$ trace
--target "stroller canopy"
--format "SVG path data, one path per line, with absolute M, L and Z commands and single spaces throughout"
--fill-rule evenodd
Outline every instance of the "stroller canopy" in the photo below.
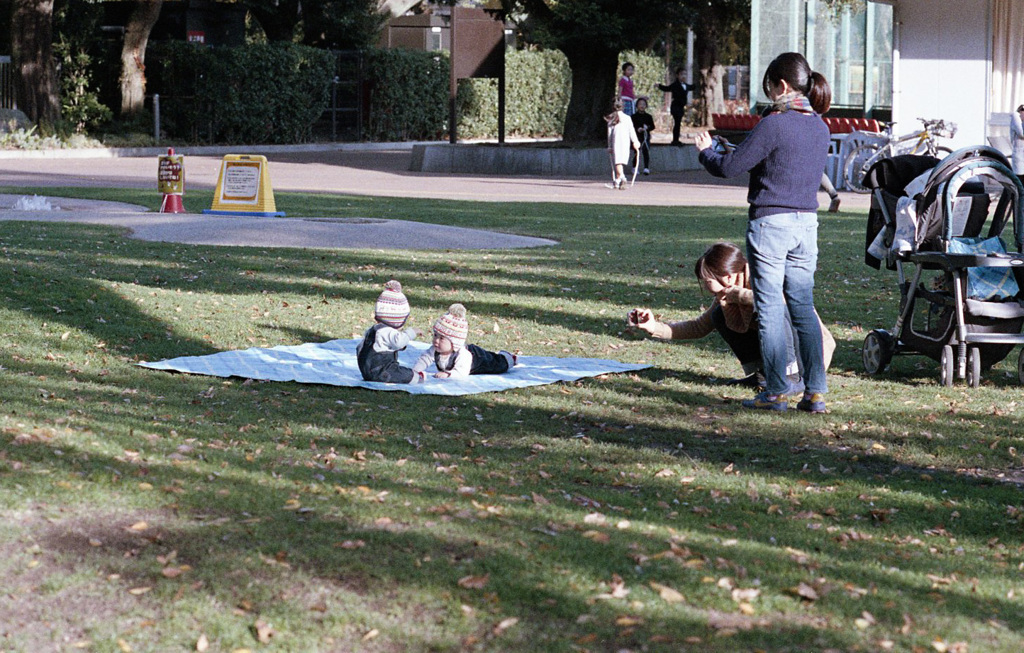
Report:
M 918 232 L 918 249 L 929 251 L 946 251 L 949 241 L 955 237 L 980 237 L 987 221 L 988 229 L 984 237 L 1000 236 L 1008 222 L 1013 221 L 1014 243 L 1018 252 L 1024 243 L 1021 227 L 1024 223 L 1024 188 L 1011 170 L 1005 155 L 987 145 L 961 149 L 949 155 L 932 170 L 924 190 L 917 198 Z M 995 212 L 988 211 L 994 199 Z M 964 208 L 957 206 L 958 201 Z

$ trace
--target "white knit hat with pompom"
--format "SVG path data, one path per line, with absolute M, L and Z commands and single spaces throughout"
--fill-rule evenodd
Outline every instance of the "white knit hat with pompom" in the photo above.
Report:
M 466 309 L 462 304 L 458 303 L 450 305 L 447 313 L 440 317 L 434 324 L 433 329 L 435 334 L 443 336 L 451 341 L 454 349 L 458 350 L 465 346 L 468 333 L 468 323 L 466 317 Z
M 385 284 L 385 288 L 376 301 L 375 308 L 375 317 L 379 322 L 394 328 L 401 328 L 405 323 L 410 313 L 410 306 L 406 297 L 403 293 L 401 283 L 396 280 L 390 280 Z

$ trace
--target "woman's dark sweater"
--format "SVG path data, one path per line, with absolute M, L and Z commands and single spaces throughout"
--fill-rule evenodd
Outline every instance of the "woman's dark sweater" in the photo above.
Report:
M 773 214 L 816 211 L 818 207 L 817 194 L 827 160 L 830 137 L 829 130 L 818 114 L 791 111 L 771 113 L 760 120 L 744 141 L 729 153 L 721 154 L 708 147 L 699 154 L 700 163 L 714 176 L 728 178 L 750 171 L 748 188 L 749 218 L 754 219 Z

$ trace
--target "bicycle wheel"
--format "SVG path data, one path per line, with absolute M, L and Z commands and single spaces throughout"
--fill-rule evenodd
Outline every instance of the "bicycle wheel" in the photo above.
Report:
M 862 144 L 853 149 L 848 155 L 844 163 L 843 170 L 843 176 L 846 187 L 855 192 L 862 193 L 870 192 L 868 188 L 864 186 L 863 181 L 864 176 L 867 171 L 865 165 L 874 155 L 878 150 L 877 145 L 867 144 Z

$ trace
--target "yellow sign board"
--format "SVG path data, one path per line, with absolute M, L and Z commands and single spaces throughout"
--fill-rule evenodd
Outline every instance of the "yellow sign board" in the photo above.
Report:
M 266 157 L 259 155 L 225 155 L 222 162 L 214 197 L 212 208 L 203 212 L 209 214 L 262 216 L 267 217 L 284 216 L 284 212 L 277 212 L 269 175 L 268 163 Z
M 158 192 L 165 194 L 183 195 L 184 177 L 183 156 L 170 154 L 158 156 Z

